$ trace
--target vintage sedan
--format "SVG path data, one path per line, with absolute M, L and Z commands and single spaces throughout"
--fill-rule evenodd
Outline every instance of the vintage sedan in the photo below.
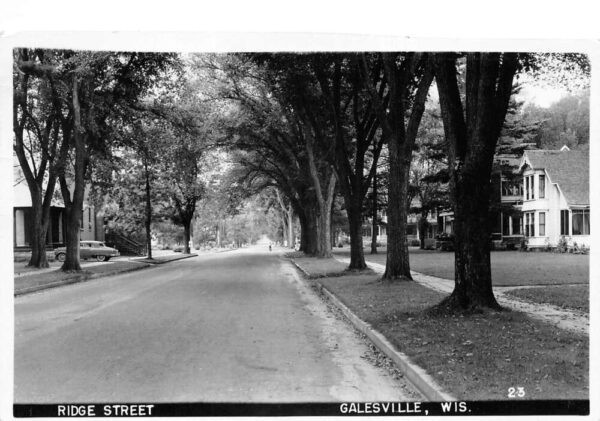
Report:
M 103 242 L 95 241 L 80 241 L 80 258 L 85 259 L 94 258 L 100 262 L 108 261 L 111 257 L 115 257 L 120 255 L 119 251 L 113 248 L 107 247 Z M 65 261 L 66 255 L 66 247 L 61 247 L 54 250 L 56 260 L 63 262 Z

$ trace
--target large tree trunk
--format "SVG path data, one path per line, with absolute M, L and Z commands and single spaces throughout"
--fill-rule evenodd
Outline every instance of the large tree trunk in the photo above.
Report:
M 287 215 L 288 237 L 289 242 L 288 247 L 292 249 L 296 248 L 295 247 L 294 225 L 294 214 L 292 205 L 290 204 L 288 208 Z
M 406 231 L 407 211 L 406 202 L 407 198 L 408 178 L 410 164 L 410 160 L 407 161 L 399 156 L 399 143 L 392 138 L 389 144 L 389 151 L 390 173 L 388 192 L 388 206 L 387 249 L 386 268 L 383 277 L 386 280 L 392 280 L 403 279 L 412 280 L 410 269 Z
M 48 163 L 48 158 L 42 155 L 37 167 L 37 174 L 31 168 L 26 153 L 26 148 L 24 144 L 24 133 L 29 114 L 27 111 L 28 107 L 29 75 L 25 74 L 21 78 L 18 74 L 15 80 L 13 107 L 13 122 L 14 140 L 13 149 L 16 155 L 28 186 L 32 205 L 32 234 L 30 240 L 30 245 L 32 253 L 27 266 L 43 268 L 49 267 L 45 250 L 49 213 L 50 201 L 42 201 L 42 189 L 45 169 Z M 38 138 L 39 148 L 48 150 L 49 146 L 48 140 L 50 131 L 46 130 L 44 138 Z M 52 194 L 54 190 L 54 183 L 56 178 L 51 169 L 49 176 L 47 196 Z M 27 50 L 20 50 L 20 58 L 28 59 Z M 51 120 L 46 124 L 46 129 L 50 129 Z
M 32 250 L 32 254 L 28 266 L 32 267 L 43 268 L 49 267 L 46 252 L 46 243 L 48 227 L 49 209 L 44 209 L 41 202 L 41 198 L 34 192 L 31 194 L 32 204 L 32 212 L 31 241 L 30 245 Z
M 353 203 L 352 209 L 347 209 L 350 235 L 350 257 L 351 259 L 349 269 L 356 270 L 361 270 L 367 267 L 365 262 L 362 232 L 362 220 L 361 203 Z
M 512 84 L 517 66 L 517 55 L 512 53 L 467 53 L 465 92 L 465 111 L 462 104 L 456 72 L 456 56 L 448 53 L 435 54 L 435 69 L 445 134 L 447 140 L 450 174 L 450 191 L 453 204 L 455 221 L 455 288 L 452 294 L 439 305 L 443 308 L 454 310 L 464 310 L 475 311 L 481 308 L 500 309 L 492 290 L 490 258 L 490 234 L 489 219 L 490 181 L 495 149 L 505 118 L 512 89 Z
M 335 194 L 336 176 L 332 168 L 324 168 L 325 174 L 330 173 L 326 184 L 323 188 L 319 171 L 317 168 L 311 142 L 308 138 L 306 142 L 307 156 L 309 164 L 309 171 L 316 198 L 317 209 L 316 210 L 316 221 L 317 247 L 315 256 L 320 257 L 332 257 L 331 236 L 331 213 Z
M 317 218 L 317 233 L 318 237 L 317 248 L 315 255 L 317 257 L 323 257 L 323 258 L 332 256 L 331 238 L 331 217 L 330 213 L 320 212 Z
M 317 210 L 312 206 L 308 206 L 305 211 L 306 214 L 304 228 L 302 231 L 304 241 L 304 245 L 303 252 L 308 255 L 317 255 L 318 251 L 318 237 Z
M 191 234 L 191 218 L 183 221 L 184 235 L 184 254 L 190 254 L 191 252 L 190 246 Z
M 84 140 L 84 129 L 81 124 L 81 111 L 79 99 L 79 82 L 76 75 L 73 78 L 72 97 L 73 111 L 73 135 L 75 151 L 74 176 L 74 182 L 72 200 L 68 189 L 65 177 L 61 175 L 61 188 L 65 205 L 67 226 L 66 231 L 66 259 L 61 268 L 64 271 L 81 271 L 80 258 L 80 228 L 83 204 L 85 184 L 85 175 L 87 164 L 87 155 L 86 146 Z
M 66 221 L 66 258 L 61 268 L 64 271 L 81 271 L 80 260 L 80 231 L 81 211 L 71 206 L 67 209 L 65 209 Z
M 42 187 L 38 185 L 35 189 L 30 188 L 30 193 L 32 204 L 32 232 L 31 241 L 32 255 L 30 260 L 28 266 L 40 268 L 45 268 L 49 267 L 46 251 L 47 238 L 50 225 L 50 206 L 56 183 L 56 173 L 51 169 L 48 177 L 49 179 L 43 201 L 38 193 Z
M 144 157 L 144 165 L 145 187 L 145 227 L 146 235 L 147 259 L 153 259 L 152 254 L 152 241 L 151 232 L 152 214 L 151 191 L 150 175 L 148 166 L 147 157 Z
M 445 304 L 452 307 L 469 308 L 500 308 L 493 294 L 492 286 L 490 252 L 490 237 L 489 214 L 490 183 L 481 183 L 481 180 L 489 179 L 490 174 L 483 169 L 471 174 L 463 174 L 463 180 L 456 188 L 454 192 L 456 200 L 454 208 L 455 240 L 455 288 L 450 297 L 446 299 Z
M 378 210 L 377 201 L 377 174 L 375 173 L 373 178 L 372 199 L 372 217 L 371 248 L 371 254 L 377 254 L 377 238 L 378 232 L 377 234 L 378 229 L 377 214 Z
M 316 250 L 316 222 L 312 214 L 315 213 L 306 207 L 298 212 L 297 210 L 299 225 L 300 223 L 300 240 L 299 251 L 300 251 L 308 255 L 314 254 Z
M 367 268 L 364 257 L 362 230 L 362 202 L 364 195 L 359 191 L 350 192 L 350 186 L 344 186 L 344 199 L 346 206 L 349 226 L 350 244 L 350 263 L 348 269 L 357 270 L 361 270 Z
M 303 212 L 299 213 L 298 214 L 298 219 L 300 226 L 300 242 L 299 251 L 306 253 L 307 245 L 307 240 L 308 230 L 306 217 L 305 217 Z
M 332 170 L 326 191 L 324 197 L 318 197 L 318 205 L 319 203 L 317 218 L 317 250 L 315 255 L 318 257 L 332 257 L 331 230 L 331 217 L 336 179 L 335 175 Z
M 400 65 L 398 55 L 394 53 L 382 53 L 382 62 L 389 89 L 389 105 L 385 106 L 384 100 L 374 86 L 370 86 L 371 96 L 377 107 L 383 128 L 383 134 L 388 140 L 389 162 L 389 172 L 387 242 L 387 253 L 386 268 L 383 280 L 411 279 L 406 232 L 408 187 L 410 163 L 419 125 L 423 114 L 428 91 L 433 79 L 433 72 L 426 54 L 408 53 L 403 56 Z M 410 91 L 419 67 L 422 73 L 412 103 L 412 109 L 408 109 Z M 364 73 L 368 74 L 365 61 L 363 61 Z M 410 110 L 408 120 L 406 122 L 406 112 Z

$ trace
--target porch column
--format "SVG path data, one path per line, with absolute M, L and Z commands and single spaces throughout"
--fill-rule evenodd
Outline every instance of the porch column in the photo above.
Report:
M 26 246 L 25 239 L 25 220 L 24 211 L 20 209 L 15 210 L 15 222 L 14 220 L 15 228 L 15 244 L 17 247 Z
M 63 220 L 64 216 L 62 211 L 59 211 L 57 218 L 58 230 L 58 236 L 57 240 L 62 244 L 64 244 L 65 243 L 63 233 Z

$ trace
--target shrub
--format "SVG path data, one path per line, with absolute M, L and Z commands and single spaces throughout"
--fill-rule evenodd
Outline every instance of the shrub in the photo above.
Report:
M 564 235 L 562 236 L 561 236 L 557 245 L 557 251 L 562 253 L 566 253 L 567 252 L 569 247 L 568 244 L 568 240 Z
M 548 252 L 552 250 L 552 246 L 551 248 L 549 240 L 547 237 L 545 240 L 544 248 L 545 249 L 543 250 Z
M 528 242 L 527 238 L 522 238 L 520 244 L 519 250 L 522 251 L 527 251 L 528 249 Z

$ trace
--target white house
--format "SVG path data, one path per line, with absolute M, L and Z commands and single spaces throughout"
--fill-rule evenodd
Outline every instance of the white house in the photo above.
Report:
M 31 198 L 27 184 L 21 174 L 18 166 L 15 166 L 14 173 L 14 177 L 15 183 L 13 187 L 13 246 L 15 250 L 30 250 L 32 217 L 31 212 Z M 104 240 L 104 234 L 103 217 L 96 214 L 94 207 L 87 201 L 89 190 L 88 186 L 85 192 L 80 233 L 81 240 Z M 55 247 L 64 245 L 65 241 L 65 232 L 64 228 L 66 223 L 64 208 L 60 195 L 56 195 L 52 201 L 50 211 L 50 223 L 48 228 L 47 243 L 47 247 Z
M 407 217 L 407 223 L 406 232 L 409 243 L 413 241 L 420 241 L 420 233 L 418 228 L 419 216 L 415 214 L 409 214 Z M 387 244 L 387 214 L 385 209 L 383 209 L 378 212 L 378 218 L 380 222 L 377 226 L 377 241 L 383 244 Z M 438 213 L 430 211 L 427 215 L 428 226 L 424 236 L 426 240 L 433 240 L 438 231 Z M 372 237 L 372 219 L 365 217 L 363 224 L 363 243 L 370 244 Z M 418 207 L 422 204 L 418 198 L 413 198 L 411 204 L 412 207 Z
M 589 159 L 589 152 L 572 150 L 565 147 L 560 150 L 526 150 L 520 163 L 519 170 L 523 177 L 523 200 L 522 204 L 523 232 L 530 248 L 553 247 L 557 246 L 562 236 L 571 245 L 590 246 Z

